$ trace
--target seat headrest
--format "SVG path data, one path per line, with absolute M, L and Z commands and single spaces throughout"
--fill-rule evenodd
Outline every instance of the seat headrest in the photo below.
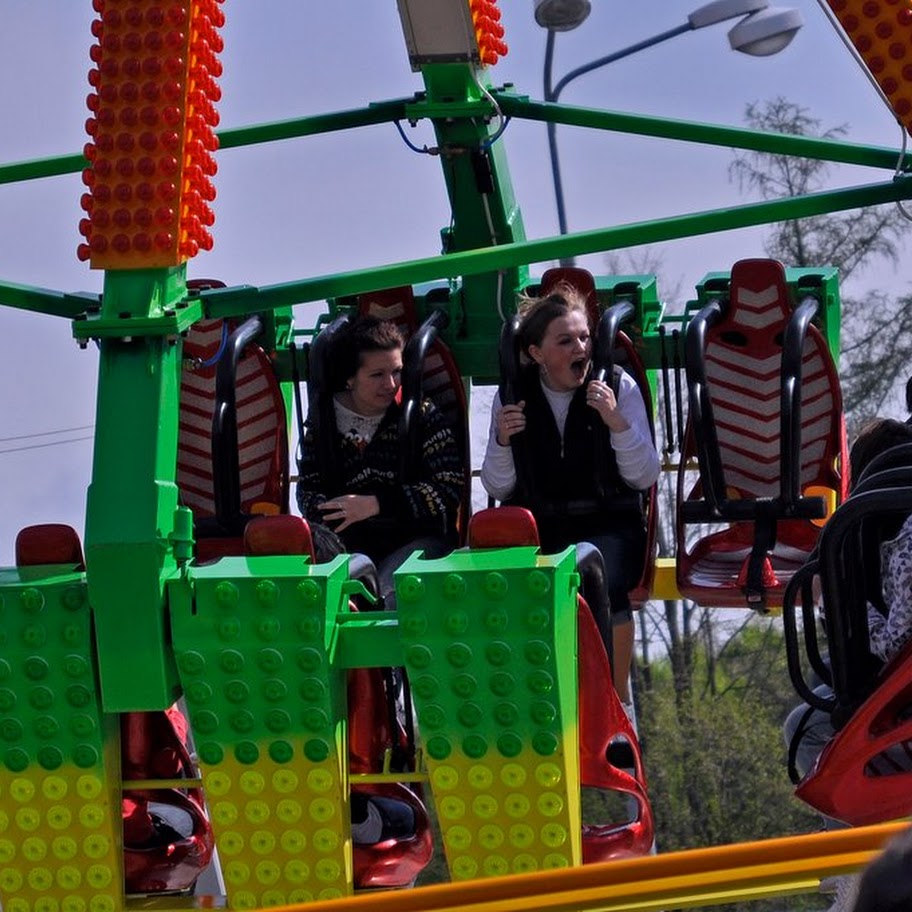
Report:
M 538 546 L 540 542 L 536 522 L 532 513 L 526 508 L 511 506 L 484 509 L 474 514 L 469 521 L 468 534 L 468 546 L 473 549 L 487 549 L 526 546 Z
M 568 266 L 566 267 L 553 267 L 545 271 L 541 278 L 540 294 L 544 296 L 550 293 L 558 284 L 563 283 L 570 285 L 584 298 L 589 319 L 593 328 L 597 325 L 599 318 L 599 308 L 595 282 L 591 273 L 582 267 Z
M 359 295 L 358 300 L 358 309 L 360 314 L 373 316 L 379 319 L 392 321 L 409 335 L 417 329 L 418 322 L 412 286 L 401 286 L 392 288 L 379 290 Z
M 290 515 L 260 516 L 251 520 L 246 524 L 244 532 L 244 553 L 253 556 L 288 555 L 300 555 L 309 557 L 312 562 L 316 562 L 315 553 L 310 527 L 302 517 Z
M 70 564 L 82 570 L 85 565 L 81 543 L 77 532 L 67 524 L 39 524 L 25 527 L 18 533 L 15 544 L 16 565 L 20 567 L 53 564 Z
M 787 285 L 785 269 L 780 261 L 769 259 L 745 259 L 737 262 L 732 266 L 730 290 L 730 306 L 732 311 L 738 311 L 740 315 L 736 322 L 744 323 L 757 330 L 776 322 L 788 320 L 792 308 Z

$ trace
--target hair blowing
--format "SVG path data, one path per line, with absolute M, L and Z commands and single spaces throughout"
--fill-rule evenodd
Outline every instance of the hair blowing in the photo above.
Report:
M 572 286 L 567 283 L 561 282 L 556 285 L 549 294 L 538 298 L 521 296 L 519 310 L 521 320 L 519 330 L 519 338 L 522 350 L 527 354 L 531 345 L 540 346 L 550 325 L 554 320 L 576 311 L 581 312 L 588 322 L 588 313 L 583 296 Z

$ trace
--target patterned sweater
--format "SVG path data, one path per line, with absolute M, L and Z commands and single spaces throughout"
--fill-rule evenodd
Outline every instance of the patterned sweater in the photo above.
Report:
M 297 501 L 302 516 L 310 522 L 323 522 L 319 504 L 340 494 L 367 494 L 377 496 L 380 508 L 379 516 L 351 525 L 340 534 L 348 549 L 366 554 L 376 562 L 403 545 L 421 536 L 439 536 L 455 542 L 456 516 L 465 486 L 463 462 L 452 430 L 441 413 L 431 401 L 424 400 L 421 410 L 421 459 L 417 478 L 404 481 L 399 474 L 401 441 L 398 433 L 399 405 L 394 403 L 387 411 L 379 427 L 366 446 L 335 431 L 335 451 L 342 483 L 340 490 L 329 490 L 320 474 L 313 434 L 308 426 L 301 448 Z

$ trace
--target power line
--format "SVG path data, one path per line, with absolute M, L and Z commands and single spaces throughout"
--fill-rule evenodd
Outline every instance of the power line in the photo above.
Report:
M 4 449 L 0 449 L 0 455 L 25 451 L 54 446 L 69 443 L 84 441 L 93 439 L 94 435 L 86 435 L 81 437 L 77 437 L 59 441 L 53 441 L 45 443 L 28 445 L 24 446 Z M 8 438 L 12 440 L 17 438 Z
M 86 430 L 93 428 L 93 425 L 75 427 L 43 432 L 39 432 L 14 436 L 4 437 L 0 437 L 0 443 L 48 436 Z

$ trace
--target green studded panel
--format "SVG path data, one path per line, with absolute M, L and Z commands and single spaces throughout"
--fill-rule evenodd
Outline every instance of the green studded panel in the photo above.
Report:
M 533 547 L 506 551 L 459 551 L 435 562 L 410 558 L 395 575 L 401 638 L 448 863 L 453 879 L 467 879 L 581 864 L 579 761 L 577 745 L 576 576 L 574 551 L 542 558 Z
M 42 567 L 0 571 L 0 904 L 5 912 L 114 912 L 123 906 L 123 872 L 120 840 L 119 743 L 116 717 L 103 715 L 91 637 L 91 620 L 84 578 L 66 568 Z
M 191 570 L 187 579 L 169 585 L 175 652 L 226 884 L 229 907 L 243 909 L 336 898 L 352 893 L 352 878 L 345 714 L 346 673 L 332 665 L 336 612 L 347 603 L 341 588 L 348 575 L 346 559 L 313 568 L 297 557 L 224 559 L 213 565 Z

